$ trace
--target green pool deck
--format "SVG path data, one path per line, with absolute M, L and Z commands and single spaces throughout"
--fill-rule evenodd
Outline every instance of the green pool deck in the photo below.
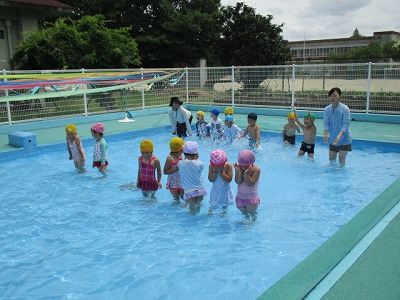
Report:
M 399 179 L 395 182 L 329 239 L 286 275 L 259 297 L 259 299 L 383 299 L 400 299 L 400 169 Z M 48 124 L 40 125 L 40 122 L 9 125 L 0 125 L 0 152 L 17 150 L 18 149 L 8 144 L 8 133 L 18 130 L 30 132 L 36 135 L 38 146 L 65 142 L 65 135 L 64 126 L 69 123 L 76 124 L 78 133 L 82 139 L 91 138 L 90 129 L 91 124 L 101 121 L 106 127 L 105 135 L 155 128 L 169 125 L 169 120 L 167 114 L 167 108 L 161 108 L 151 113 L 142 111 L 133 113 L 135 122 L 129 123 L 121 123 L 117 121 L 124 118 L 124 114 L 120 113 L 83 117 L 52 121 Z M 382 123 L 359 121 L 357 115 L 351 123 L 352 134 L 354 139 L 378 141 L 395 143 L 400 145 L 400 120 L 393 123 Z M 258 123 L 263 131 L 281 132 L 286 120 L 287 113 L 283 112 L 280 116 L 263 115 L 259 114 Z M 238 125 L 243 128 L 247 125 L 248 108 L 241 110 L 235 110 L 235 120 Z M 318 136 L 322 136 L 323 130 L 321 113 L 315 121 Z M 193 106 L 188 108 L 194 113 L 200 108 L 207 112 L 209 107 L 201 107 Z M 299 117 L 303 116 L 305 112 L 299 111 Z M 328 152 L 327 146 L 323 151 Z M 351 155 L 348 162 L 351 163 Z

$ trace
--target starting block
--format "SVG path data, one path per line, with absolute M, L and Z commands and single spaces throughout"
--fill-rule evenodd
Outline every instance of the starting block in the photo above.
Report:
M 14 146 L 16 147 L 23 148 L 27 147 L 36 146 L 36 135 L 28 132 L 19 131 L 15 131 L 13 132 L 8 134 L 9 142 L 9 144 Z

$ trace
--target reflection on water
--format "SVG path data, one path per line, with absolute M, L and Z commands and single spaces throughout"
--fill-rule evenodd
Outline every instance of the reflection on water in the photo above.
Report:
M 2 258 L 0 262 L 1 289 L 3 298 L 21 297 L 35 299 L 46 295 L 51 298 L 73 297 L 126 299 L 139 295 L 147 299 L 203 299 L 207 298 L 232 299 L 255 299 L 333 234 L 399 176 L 400 164 L 399 153 L 363 150 L 354 149 L 348 156 L 346 168 L 341 169 L 328 165 L 328 147 L 324 144 L 316 144 L 315 162 L 296 157 L 300 143 L 293 147 L 283 147 L 277 135 L 263 135 L 261 148 L 256 153 L 256 163 L 262 167 L 259 191 L 261 202 L 257 221 L 251 225 L 241 225 L 242 216 L 235 206 L 230 206 L 226 217 L 216 213 L 212 216 L 207 215 L 209 197 L 205 197 L 199 214 L 194 216 L 186 213 L 164 187 L 157 191 L 154 198 L 145 198 L 135 186 L 140 142 L 142 138 L 138 131 L 135 138 L 123 140 L 105 136 L 109 145 L 109 166 L 107 176 L 98 181 L 98 170 L 87 167 L 87 174 L 76 174 L 65 150 L 49 151 L 1 163 L 0 173 L 5 183 L 0 191 L 0 230 Z M 208 140 L 199 140 L 200 158 L 204 163 L 203 179 L 209 192 L 212 184 L 206 179 L 210 152 L 220 147 L 226 150 L 230 163 L 236 162 L 238 152 L 247 146 L 247 141 L 241 140 L 229 145 Z M 170 132 L 150 136 L 155 145 L 154 153 L 163 164 L 168 154 Z M 84 141 L 88 158 L 92 150 L 92 141 Z M 165 187 L 166 175 L 161 182 Z M 234 193 L 237 187 L 232 182 Z

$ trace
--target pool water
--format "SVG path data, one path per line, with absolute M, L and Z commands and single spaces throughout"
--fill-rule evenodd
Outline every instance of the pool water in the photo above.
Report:
M 120 186 L 136 180 L 140 140 L 150 137 L 155 145 L 155 153 L 163 165 L 169 152 L 170 132 L 165 128 L 158 128 L 155 135 L 155 129 L 105 137 L 109 145 L 109 171 L 105 179 L 87 161 L 88 173 L 76 174 L 64 144 L 35 148 L 21 156 L 0 155 L 2 186 L 0 193 L 0 298 L 9 299 L 67 298 L 82 299 L 255 299 L 306 257 L 400 176 L 400 151 L 398 145 L 357 141 L 353 143 L 354 150 L 348 155 L 346 168 L 341 169 L 328 165 L 328 147 L 318 139 L 314 163 L 296 156 L 302 138 L 298 135 L 296 147 L 283 147 L 278 134 L 262 133 L 262 149 L 256 153 L 256 164 L 261 166 L 260 201 L 258 220 L 252 225 L 241 225 L 242 216 L 235 206 L 230 207 L 226 217 L 207 215 L 209 197 L 204 199 L 200 214 L 192 216 L 175 204 L 165 186 L 167 176 L 163 175 L 163 189 L 156 192 L 156 199 L 143 198 L 140 191 L 121 190 Z M 211 189 L 207 174 L 210 151 L 220 147 L 226 150 L 230 163 L 236 162 L 238 152 L 247 146 L 245 140 L 232 145 L 216 144 L 208 140 L 199 142 L 200 158 L 205 164 L 203 177 L 207 190 Z M 83 141 L 87 157 L 91 158 L 94 139 Z M 237 186 L 232 183 L 235 195 Z

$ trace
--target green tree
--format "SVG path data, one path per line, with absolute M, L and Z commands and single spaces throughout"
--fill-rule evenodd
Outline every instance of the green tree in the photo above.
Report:
M 351 37 L 355 38 L 362 37 L 364 36 L 360 34 L 358 29 L 356 27 L 355 30 L 354 29 L 353 33 Z
M 327 57 L 328 61 L 336 63 L 341 62 L 377 62 L 388 61 L 391 59 L 396 61 L 400 59 L 400 46 L 395 46 L 395 42 L 388 42 L 383 45 L 377 42 L 372 42 L 368 46 L 357 48 L 353 48 L 346 52 L 341 54 L 339 53 L 330 52 Z
M 269 15 L 265 17 L 256 13 L 254 8 L 248 6 L 243 3 L 237 3 L 235 7 L 231 6 L 222 8 L 223 18 L 223 24 L 220 50 L 221 62 L 225 65 L 263 65 L 284 64 L 290 57 L 290 49 L 287 41 L 282 38 L 282 30 L 283 24 L 279 25 L 272 24 L 273 17 Z
M 104 16 L 86 16 L 76 21 L 64 18 L 58 20 L 53 24 L 47 23 L 45 28 L 32 32 L 29 38 L 19 45 L 13 57 L 12 62 L 14 68 L 21 69 L 57 69 L 68 68 L 72 69 L 81 68 L 125 68 L 139 66 L 141 61 L 136 43 L 134 39 L 130 37 L 129 28 L 109 29 L 106 26 L 106 22 Z
M 219 0 L 138 0 L 134 1 L 122 0 L 118 1 L 102 0 L 67 0 L 63 2 L 75 7 L 75 17 L 79 18 L 83 15 L 98 14 L 103 14 L 107 20 L 113 20 L 107 23 L 110 28 L 131 27 L 131 35 L 137 42 L 144 67 L 171 67 L 178 64 L 188 66 L 197 65 L 199 58 L 206 58 L 210 65 L 218 64 L 218 57 L 214 54 L 221 31 L 220 18 L 221 14 L 219 10 L 221 5 Z

